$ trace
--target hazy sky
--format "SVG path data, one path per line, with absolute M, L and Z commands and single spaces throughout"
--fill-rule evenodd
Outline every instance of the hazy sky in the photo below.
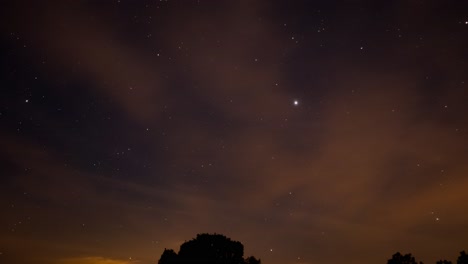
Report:
M 426 264 L 444 258 L 455 260 L 461 250 L 468 250 L 468 1 L 188 1 L 73 1 L 59 1 L 2 1 L 0 15 L 1 51 L 0 142 L 0 262 L 16 264 L 155 264 L 165 248 L 175 248 L 198 233 L 220 233 L 245 244 L 245 253 L 261 259 L 263 264 L 384 263 L 397 251 L 410 252 Z

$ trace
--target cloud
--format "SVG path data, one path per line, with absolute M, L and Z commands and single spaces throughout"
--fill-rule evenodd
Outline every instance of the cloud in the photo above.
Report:
M 120 260 L 102 257 L 90 256 L 92 257 L 84 257 L 68 258 L 59 260 L 56 264 L 126 264 L 137 263 L 137 261 L 127 260 Z
M 79 3 L 75 3 L 71 9 L 68 5 L 57 5 L 52 8 L 37 7 L 34 12 L 28 14 L 29 10 L 15 10 L 19 12 L 24 12 L 25 16 L 29 17 L 29 23 L 37 24 L 37 30 L 31 30 L 28 26 L 24 26 L 20 20 L 13 19 L 12 23 L 17 27 L 18 31 L 27 36 L 27 41 L 35 44 L 33 49 L 47 57 L 47 68 L 56 74 L 63 75 L 79 80 L 86 80 L 89 87 L 83 88 L 88 92 L 105 97 L 131 118 L 141 122 L 151 120 L 159 116 L 161 111 L 160 107 L 165 96 L 162 87 L 167 86 L 161 74 L 162 70 L 153 60 L 136 48 L 119 38 L 114 30 L 102 20 L 96 21 L 84 19 L 94 12 Z M 63 70 L 72 67 L 72 74 Z M 56 23 L 60 20 L 64 23 Z

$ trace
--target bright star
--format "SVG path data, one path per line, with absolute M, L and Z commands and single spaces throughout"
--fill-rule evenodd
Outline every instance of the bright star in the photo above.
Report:
M 299 102 L 298 100 L 294 100 L 293 104 L 296 106 L 300 103 Z

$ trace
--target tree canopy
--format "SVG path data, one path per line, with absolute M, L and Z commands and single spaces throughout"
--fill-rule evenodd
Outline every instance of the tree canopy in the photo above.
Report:
M 414 257 L 410 254 L 407 254 L 403 255 L 399 252 L 398 252 L 391 256 L 393 257 L 387 261 L 387 264 L 417 264 L 417 262 Z M 456 263 L 459 264 L 468 264 L 468 256 L 465 251 L 461 251 Z M 452 264 L 452 261 L 444 259 L 445 260 L 440 260 L 435 263 L 437 264 Z M 421 261 L 420 264 L 424 264 Z
M 465 251 L 461 251 L 460 254 L 460 255 L 457 260 L 457 264 L 468 264 L 468 256 Z
M 399 251 L 392 256 L 392 258 L 387 261 L 387 264 L 417 264 L 416 260 L 415 259 L 411 254 L 408 254 L 402 255 Z
M 260 264 L 260 260 L 252 256 L 244 259 L 243 255 L 244 253 L 244 247 L 240 242 L 231 240 L 223 235 L 217 234 L 198 234 L 196 238 L 182 244 L 178 253 L 171 249 L 165 249 L 162 254 L 158 264 L 196 264 L 200 263 L 215 264 Z

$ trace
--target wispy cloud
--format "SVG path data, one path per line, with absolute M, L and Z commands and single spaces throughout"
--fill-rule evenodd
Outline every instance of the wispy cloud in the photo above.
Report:
M 129 260 L 121 260 L 108 258 L 104 257 L 91 256 L 89 257 L 84 257 L 68 258 L 59 260 L 56 264 L 126 264 L 137 263 L 137 261 Z

